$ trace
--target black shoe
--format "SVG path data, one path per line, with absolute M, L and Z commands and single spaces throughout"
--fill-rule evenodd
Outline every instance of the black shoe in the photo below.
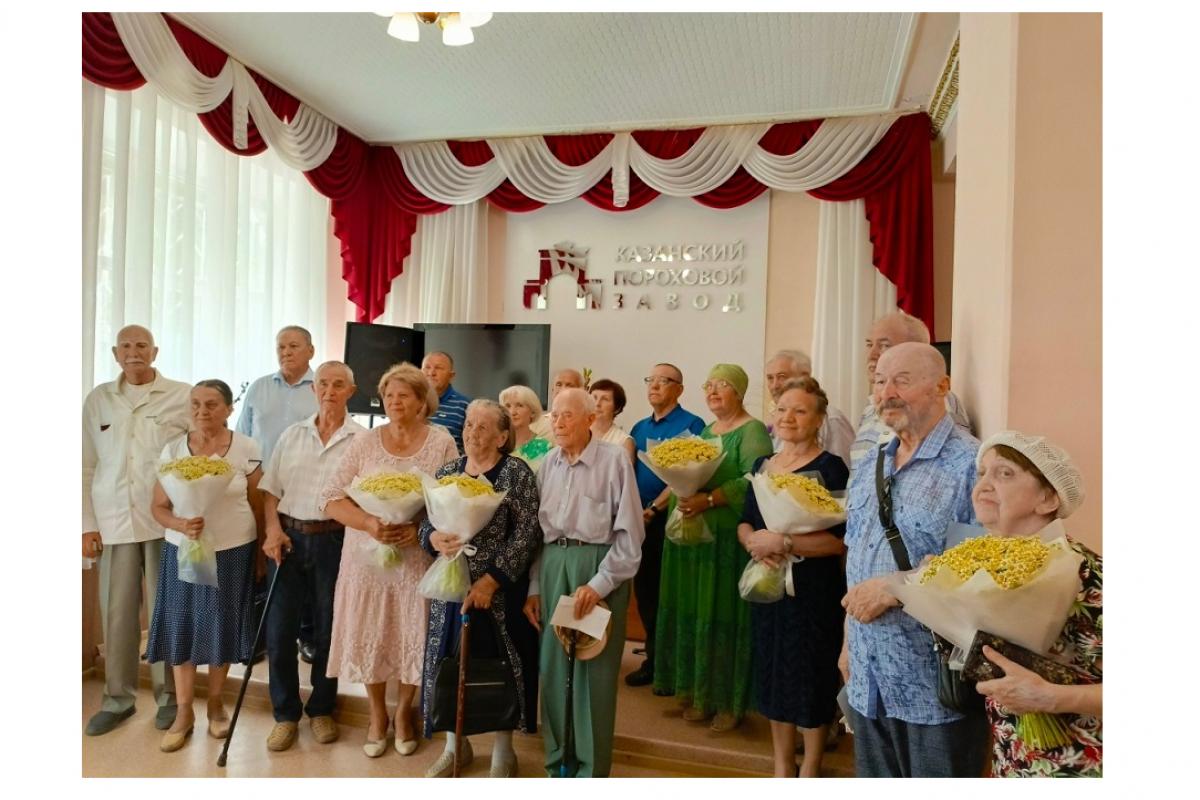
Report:
M 675 691 L 668 689 L 653 688 L 652 691 L 653 695 L 661 697 L 672 697 L 676 695 Z
M 89 720 L 84 733 L 89 736 L 96 736 L 103 735 L 111 731 L 122 721 L 133 715 L 136 710 L 131 706 L 121 712 L 100 711 Z
M 265 646 L 260 649 L 255 650 L 250 661 L 251 664 L 258 664 L 267 658 L 267 649 Z
M 174 723 L 176 719 L 178 708 L 176 704 L 172 704 L 167 706 L 160 706 L 156 713 L 155 728 L 159 730 L 168 730 Z
M 312 664 L 315 657 L 315 646 L 310 643 L 302 643 L 299 649 L 299 655 L 301 660 L 308 664 Z
M 647 660 L 636 670 L 624 677 L 626 684 L 632 687 L 637 687 L 649 685 L 653 683 L 653 664 Z

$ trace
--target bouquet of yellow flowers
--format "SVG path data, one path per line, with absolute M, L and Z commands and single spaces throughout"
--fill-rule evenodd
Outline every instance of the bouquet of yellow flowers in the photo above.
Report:
M 174 515 L 185 519 L 203 518 L 227 489 L 235 476 L 235 469 L 226 459 L 214 456 L 188 456 L 162 462 L 158 468 L 158 481 L 171 501 Z M 203 532 L 198 539 L 183 539 L 177 546 L 178 577 L 181 581 L 202 585 L 217 586 L 216 554 L 207 535 Z
M 422 475 L 414 472 L 379 471 L 367 476 L 357 476 L 346 490 L 348 496 L 366 512 L 389 524 L 407 523 L 413 521 L 425 505 Z M 361 563 L 375 566 L 382 570 L 388 570 L 403 563 L 401 548 L 371 539 L 361 544 L 356 560 Z
M 677 498 L 685 498 L 696 494 L 712 477 L 725 458 L 721 438 L 705 439 L 693 434 L 683 436 L 661 441 L 649 440 L 645 452 L 639 451 L 636 457 L 661 480 L 668 485 Z M 677 507 L 666 520 L 666 538 L 678 545 L 690 546 L 713 541 L 713 535 L 701 515 L 686 520 Z
M 1061 523 L 1056 519 L 1036 536 L 1004 538 L 987 534 L 967 539 L 913 571 L 892 577 L 890 590 L 904 605 L 904 611 L 955 645 L 955 654 L 968 651 L 977 632 L 984 631 L 1045 656 L 1062 630 L 1080 588 L 1079 568 L 1082 557 L 1067 544 Z M 1065 733 L 1062 722 L 1052 715 L 1036 712 L 1021 716 L 1026 731 L 1021 735 L 1039 746 L 1055 747 Z M 958 669 L 954 655 L 949 666 Z
M 838 498 L 825 488 L 818 473 L 802 474 L 772 474 L 765 472 L 747 476 L 767 529 L 776 533 L 799 534 L 825 530 L 845 521 L 844 493 L 840 492 Z
M 430 599 L 452 602 L 463 602 L 470 587 L 469 566 L 466 559 L 475 554 L 475 548 L 467 543 L 492 520 L 507 492 L 498 492 L 485 477 L 473 478 L 464 474 L 445 475 L 437 480 L 425 477 L 425 495 L 430 524 L 439 532 L 455 534 L 463 547 L 451 558 L 439 556 L 423 577 L 418 586 L 418 593 Z

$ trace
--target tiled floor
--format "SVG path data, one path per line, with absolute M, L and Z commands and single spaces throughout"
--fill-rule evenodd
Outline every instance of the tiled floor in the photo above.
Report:
M 162 733 L 153 728 L 154 706 L 148 688 L 141 689 L 137 713 L 111 733 L 100 737 L 84 737 L 82 727 L 98 707 L 104 685 L 96 679 L 83 681 L 81 737 L 83 777 L 419 777 L 443 750 L 443 740 L 424 741 L 414 755 L 405 758 L 392 749 L 379 759 L 366 758 L 360 747 L 365 737 L 365 693 L 361 685 L 342 684 L 338 716 L 341 722 L 341 738 L 330 746 L 314 742 L 305 720 L 301 724 L 299 741 L 283 754 L 266 751 L 265 740 L 273 724 L 266 691 L 267 669 L 264 661 L 255 668 L 224 769 L 215 765 L 223 743 L 207 736 L 203 696 L 197 700 L 197 730 L 182 750 L 168 755 L 157 750 Z M 703 724 L 685 722 L 673 698 L 654 697 L 648 687 L 632 689 L 620 683 L 613 777 L 681 777 L 702 775 L 765 776 L 771 772 L 771 743 L 767 720 L 753 714 L 731 733 L 716 733 Z M 544 777 L 541 736 L 514 736 L 520 777 Z M 829 776 L 848 776 L 852 769 L 852 744 L 848 737 L 825 758 L 824 771 Z M 492 736 L 471 737 L 477 758 L 464 774 L 468 777 L 488 776 Z M 622 675 L 634 670 L 641 661 L 627 644 Z M 241 680 L 230 680 L 227 707 L 230 711 Z M 233 667 L 231 677 L 242 675 L 242 667 Z M 305 665 L 301 665 L 302 686 L 306 680 Z

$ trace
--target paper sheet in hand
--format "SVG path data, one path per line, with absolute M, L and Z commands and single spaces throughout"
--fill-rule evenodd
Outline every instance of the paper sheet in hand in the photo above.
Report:
M 598 605 L 582 619 L 576 620 L 574 614 L 575 600 L 573 596 L 565 595 L 560 598 L 550 621 L 550 625 L 571 629 L 576 629 L 597 639 L 602 638 L 611 615 L 611 611 Z

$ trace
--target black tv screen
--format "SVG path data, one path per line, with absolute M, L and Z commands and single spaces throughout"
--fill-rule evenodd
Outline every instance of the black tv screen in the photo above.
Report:
M 456 374 L 452 384 L 456 390 L 470 397 L 497 400 L 500 392 L 511 385 L 525 385 L 530 387 L 545 406 L 548 394 L 550 349 L 550 325 L 520 324 L 469 324 L 425 323 L 415 325 L 416 330 L 424 332 L 424 353 L 439 351 L 448 353 L 453 360 Z

